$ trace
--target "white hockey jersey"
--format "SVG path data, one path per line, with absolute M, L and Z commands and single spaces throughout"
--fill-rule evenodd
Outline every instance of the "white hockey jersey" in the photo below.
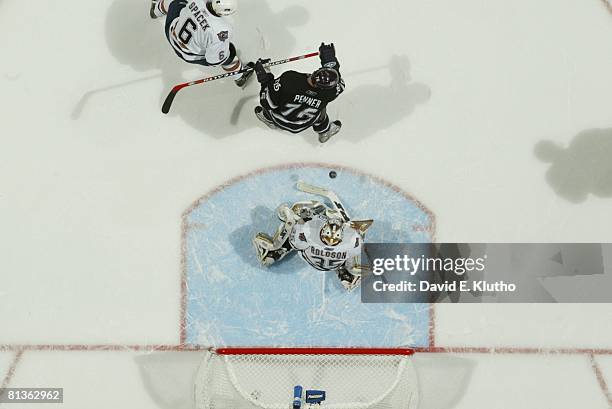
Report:
M 172 21 L 169 27 L 168 37 L 173 48 L 185 61 L 196 61 L 205 59 L 208 65 L 218 65 L 226 61 L 230 54 L 230 46 L 233 30 L 225 19 L 211 14 L 206 7 L 206 0 L 187 0 L 185 5 L 181 10 L 179 16 Z
M 314 268 L 321 271 L 328 271 L 337 270 L 343 267 L 350 271 L 352 267 L 360 263 L 361 250 L 363 242 L 362 237 L 359 232 L 351 227 L 349 222 L 343 226 L 343 238 L 341 243 L 337 246 L 331 247 L 322 242 L 320 236 L 320 231 L 327 222 L 327 217 L 323 215 L 317 215 L 312 219 L 303 224 L 299 224 L 295 225 L 289 239 L 292 247 L 296 249 L 304 260 Z

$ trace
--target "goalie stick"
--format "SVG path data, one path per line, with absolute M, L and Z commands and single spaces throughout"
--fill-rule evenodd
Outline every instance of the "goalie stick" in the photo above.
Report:
M 185 88 L 190 86 L 202 84 L 216 80 L 235 76 L 253 70 L 252 68 L 246 68 L 239 71 L 217 75 L 176 85 L 172 89 L 164 101 L 162 108 L 162 113 L 166 114 L 169 113 L 171 106 L 178 92 Z M 289 58 L 268 63 L 263 66 L 270 67 L 296 61 L 317 56 L 320 54 L 317 52 Z
M 341 214 L 345 222 L 350 222 L 350 217 L 347 212 L 336 193 L 328 189 L 323 188 L 311 185 L 306 183 L 302 181 L 298 181 L 297 186 L 298 190 L 308 193 L 324 197 L 331 201 L 334 206 Z

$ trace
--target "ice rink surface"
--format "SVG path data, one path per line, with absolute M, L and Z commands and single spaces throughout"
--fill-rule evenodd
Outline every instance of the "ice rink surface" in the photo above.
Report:
M 214 191 L 224 191 L 230 181 L 274 167 L 296 167 L 308 163 L 350 168 L 397 187 L 434 215 L 437 242 L 609 242 L 611 238 L 612 160 L 612 12 L 603 0 L 431 1 L 347 1 L 243 0 L 235 22 L 238 48 L 246 59 L 260 57 L 283 58 L 316 50 L 321 41 L 335 42 L 348 90 L 329 109 L 346 126 L 327 146 L 319 146 L 312 132 L 297 136 L 273 132 L 260 125 L 252 114 L 259 88 L 253 83 L 243 92 L 227 81 L 182 91 L 168 117 L 160 113 L 161 102 L 173 84 L 213 74 L 179 61 L 165 41 L 161 22 L 149 20 L 147 1 L 121 0 L 42 2 L 0 0 L 0 83 L 2 130 L 0 134 L 0 385 L 65 387 L 65 408 L 193 408 L 193 378 L 206 338 L 205 330 L 186 343 L 184 292 L 184 216 L 197 200 Z M 431 310 L 429 328 L 415 359 L 420 381 L 421 408 L 612 408 L 612 305 L 439 305 Z M 246 194 L 227 203 L 228 209 L 272 209 L 265 192 L 280 196 L 290 189 L 265 180 L 256 195 Z M 307 60 L 290 66 L 297 70 L 313 71 L 317 61 Z M 324 176 L 310 183 L 329 183 Z

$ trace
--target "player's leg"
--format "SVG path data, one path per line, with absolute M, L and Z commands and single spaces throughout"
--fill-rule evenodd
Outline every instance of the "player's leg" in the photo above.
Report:
M 253 244 L 257 253 L 258 258 L 262 265 L 268 267 L 285 257 L 289 253 L 291 249 L 284 246 L 274 250 L 274 239 L 265 233 L 258 233 L 253 240 Z
M 151 0 L 150 16 L 152 19 L 156 19 L 164 16 L 168 14 L 168 5 L 170 1 L 171 0 Z
M 319 137 L 319 142 L 323 143 L 327 142 L 330 138 L 339 133 L 342 126 L 342 123 L 338 120 L 331 122 L 327 113 L 326 110 L 323 110 L 316 121 L 313 126 L 314 131 L 318 133 Z
M 277 215 L 281 223 L 273 238 L 264 233 L 258 233 L 253 240 L 254 245 L 259 259 L 264 266 L 268 266 L 280 260 L 293 250 L 290 243 L 289 238 L 297 217 L 287 205 L 283 204 L 277 209 Z
M 279 228 L 274 238 L 264 233 L 258 233 L 253 240 L 253 243 L 259 260 L 263 265 L 267 267 L 281 260 L 292 251 L 292 249 L 288 240 L 288 234 L 284 241 L 279 238 L 280 234 L 285 228 L 284 224 Z

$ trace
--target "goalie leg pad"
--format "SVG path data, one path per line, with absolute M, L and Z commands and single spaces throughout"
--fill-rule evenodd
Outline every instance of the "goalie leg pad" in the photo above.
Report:
M 264 233 L 260 233 L 252 240 L 257 254 L 258 260 L 266 267 L 270 266 L 285 257 L 290 251 L 290 249 L 284 246 L 276 248 L 274 241 L 271 237 Z

